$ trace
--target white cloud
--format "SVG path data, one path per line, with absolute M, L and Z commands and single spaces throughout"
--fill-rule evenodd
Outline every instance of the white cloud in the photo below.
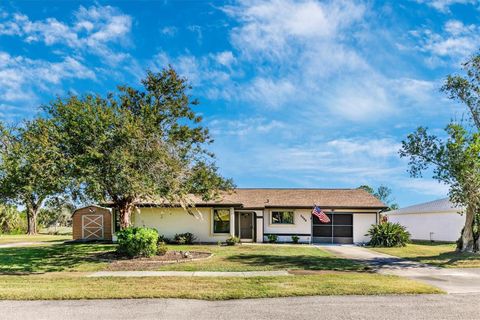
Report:
M 411 34 L 419 39 L 419 44 L 418 49 L 421 51 L 429 54 L 428 61 L 434 65 L 446 60 L 450 60 L 456 64 L 463 61 L 477 50 L 480 46 L 480 27 L 474 24 L 466 25 L 457 20 L 448 20 L 444 25 L 441 32 L 436 32 L 430 29 L 416 30 Z
M 249 58 L 257 59 L 259 55 L 270 58 L 282 58 L 297 51 L 296 47 L 292 45 L 292 41 L 296 43 L 300 42 L 306 45 L 312 42 L 329 40 L 337 38 L 342 30 L 345 30 L 362 19 L 365 11 L 365 6 L 354 1 L 337 1 L 319 2 L 311 0 L 298 2 L 287 0 L 274 0 L 265 2 L 247 1 L 242 1 L 236 6 L 225 6 L 224 11 L 229 15 L 237 19 L 242 24 L 232 30 L 231 38 L 234 45 Z
M 362 154 L 368 154 L 368 156 L 381 158 L 396 157 L 398 156 L 398 152 L 401 146 L 401 144 L 392 140 L 388 138 L 378 139 L 360 139 L 340 139 L 332 140 L 327 142 L 327 146 L 332 147 L 335 151 L 343 156 L 347 155 L 350 156 L 358 156 Z
M 161 27 L 160 33 L 166 36 L 172 37 L 176 35 L 178 31 L 177 27 L 173 26 L 166 26 L 162 28 Z
M 277 120 L 269 120 L 259 117 L 257 118 L 251 118 L 231 120 L 221 119 L 216 119 L 209 121 L 208 125 L 214 137 L 235 136 L 242 138 L 246 137 L 251 138 L 259 135 L 263 135 L 271 133 L 277 136 L 280 134 L 279 130 L 286 128 L 286 124 Z
M 436 9 L 437 10 L 445 13 L 450 11 L 450 6 L 457 4 L 461 4 L 465 5 L 468 4 L 476 5 L 478 4 L 478 0 L 417 0 L 418 3 L 424 3 L 429 6 Z
M 67 57 L 58 62 L 50 62 L 42 60 L 35 60 L 20 56 L 12 56 L 5 52 L 0 52 L 0 101 L 24 101 L 36 99 L 35 88 L 42 90 L 48 91 L 52 90 L 52 85 L 60 86 L 63 79 L 90 79 L 94 80 L 96 78 L 95 73 L 82 64 L 82 62 L 72 57 Z
M 215 54 L 215 58 L 218 64 L 222 65 L 226 67 L 231 67 L 234 62 L 235 64 L 236 59 L 231 51 L 225 51 Z
M 0 35 L 17 36 L 21 37 L 27 42 L 42 42 L 48 46 L 59 44 L 65 45 L 73 49 L 99 55 L 109 62 L 120 62 L 128 56 L 108 47 L 113 44 L 118 44 L 125 45 L 129 43 L 129 36 L 132 25 L 132 18 L 128 15 L 122 13 L 113 7 L 107 6 L 92 6 L 88 8 L 81 6 L 74 14 L 74 21 L 70 24 L 59 21 L 55 18 L 47 18 L 43 20 L 32 21 L 28 16 L 18 13 L 3 19 L 0 23 Z
M 432 179 L 414 178 L 399 178 L 392 181 L 401 188 L 420 193 L 420 194 L 433 196 L 438 197 L 443 197 L 447 196 L 449 189 L 447 185 L 442 184 L 437 181 Z

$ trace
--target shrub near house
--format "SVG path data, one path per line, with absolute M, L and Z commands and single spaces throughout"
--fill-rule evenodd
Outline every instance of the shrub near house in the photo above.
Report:
M 410 234 L 405 228 L 405 227 L 397 223 L 384 222 L 377 225 L 372 225 L 368 232 L 368 234 L 371 238 L 369 245 L 376 247 L 403 247 L 410 242 Z
M 128 255 L 130 257 L 150 257 L 156 255 L 158 249 L 157 245 L 158 237 L 158 233 L 155 229 L 149 228 L 133 227 L 129 227 L 117 232 L 118 246 L 118 251 L 119 253 Z

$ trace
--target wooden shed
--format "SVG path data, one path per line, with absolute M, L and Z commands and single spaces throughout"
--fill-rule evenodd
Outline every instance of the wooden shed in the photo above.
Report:
M 98 206 L 93 205 L 78 209 L 74 212 L 72 217 L 73 235 L 73 240 L 112 240 L 112 214 L 110 209 Z

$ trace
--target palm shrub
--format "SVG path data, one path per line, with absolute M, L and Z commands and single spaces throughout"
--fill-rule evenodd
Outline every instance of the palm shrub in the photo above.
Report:
M 410 242 L 410 233 L 406 229 L 406 228 L 398 223 L 384 222 L 376 225 L 372 225 L 368 231 L 367 235 L 371 237 L 369 245 L 375 247 L 402 247 Z
M 151 228 L 135 227 L 129 227 L 117 232 L 118 246 L 118 252 L 128 255 L 130 257 L 150 257 L 156 254 L 158 249 L 157 246 L 158 234 L 157 230 Z

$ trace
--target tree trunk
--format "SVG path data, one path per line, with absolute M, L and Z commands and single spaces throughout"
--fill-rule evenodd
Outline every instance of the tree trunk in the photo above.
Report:
M 468 205 L 466 209 L 466 216 L 465 225 L 462 231 L 462 235 L 458 245 L 457 246 L 457 251 L 464 252 L 474 252 L 475 250 L 474 236 L 473 231 L 473 227 L 475 215 L 475 210 L 472 206 Z
M 120 229 L 124 229 L 130 226 L 131 224 L 131 215 L 134 208 L 134 205 L 132 201 L 122 201 L 118 206 L 118 208 L 120 216 Z
M 29 205 L 27 205 L 27 234 L 29 235 L 33 235 L 37 234 L 37 216 L 38 210 L 35 206 Z

